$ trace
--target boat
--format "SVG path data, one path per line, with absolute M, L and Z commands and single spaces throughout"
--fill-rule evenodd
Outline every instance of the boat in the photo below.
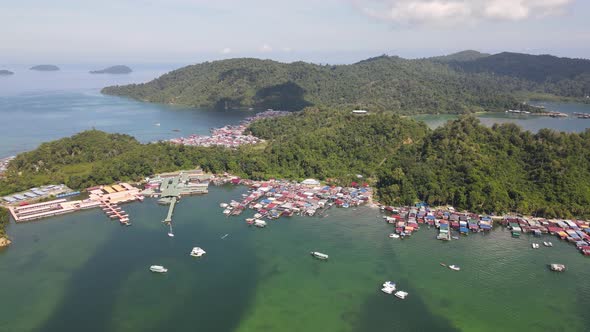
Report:
M 565 271 L 566 269 L 565 265 L 561 264 L 560 264 L 552 263 L 554 264 L 550 264 L 550 268 L 552 271 L 561 272 Z
M 403 291 L 399 291 L 394 294 L 394 295 L 399 298 L 401 299 L 405 299 L 409 294 L 407 292 Z
M 221 239 L 225 239 L 229 234 L 226 234 L 222 236 Z
M 220 203 L 220 207 L 223 208 L 227 208 L 229 205 L 226 203 Z
M 552 242 L 548 242 L 548 246 L 551 247 L 553 246 Z
M 253 224 L 257 227 L 261 228 L 266 227 L 267 223 L 263 220 L 258 219 L 254 220 Z
M 449 267 L 449 269 L 456 271 L 460 271 L 460 267 L 455 265 L 451 265 L 447 267 Z
M 543 245 L 547 247 L 549 247 L 549 243 L 547 242 L 543 242 Z
M 194 247 L 191 252 L 190 255 L 194 257 L 200 257 L 202 256 L 207 252 L 202 249 L 203 248 L 198 247 Z
M 532 247 L 533 249 L 537 249 L 541 246 L 537 243 L 532 243 Z
M 330 257 L 326 254 L 320 253 L 321 252 L 317 252 L 313 251 L 315 252 L 310 252 L 310 254 L 316 258 L 320 259 L 321 260 L 326 260 Z
M 390 236 L 388 237 L 393 238 L 399 238 L 400 236 L 398 234 L 392 233 L 388 235 Z
M 155 123 L 155 126 L 161 126 L 161 124 L 159 123 Z
M 385 288 L 393 288 L 394 291 L 396 287 L 396 284 L 390 281 L 386 281 L 382 286 Z
M 452 239 L 457 240 L 459 240 L 459 237 L 456 236 L 452 236 Z
M 385 286 L 380 290 L 383 292 L 387 294 L 391 294 L 396 290 L 395 287 L 391 287 Z
M 225 209 L 223 212 L 224 215 L 230 215 L 231 213 L 231 209 Z
M 174 232 L 173 234 L 171 223 L 170 224 L 170 228 L 168 234 L 169 237 L 174 237 Z
M 153 265 L 149 267 L 150 271 L 157 273 L 165 273 L 169 270 L 159 265 Z
M 448 267 L 447 266 L 446 264 L 441 262 L 440 265 L 444 267 Z

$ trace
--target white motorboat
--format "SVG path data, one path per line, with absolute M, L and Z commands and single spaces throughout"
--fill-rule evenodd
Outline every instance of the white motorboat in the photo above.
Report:
M 384 287 L 382 288 L 393 288 L 395 291 L 396 287 L 396 284 L 390 281 L 386 281 L 382 286 Z
M 200 257 L 207 253 L 206 252 L 206 251 L 199 247 L 194 247 L 191 252 L 190 255 L 194 257 Z
M 551 247 L 553 246 L 552 242 L 548 242 L 548 246 Z
M 165 273 L 169 270 L 159 265 L 153 265 L 149 267 L 150 271 L 158 273 Z
M 387 294 L 393 294 L 393 293 L 395 290 L 395 288 L 389 287 L 384 287 L 380 290 L 383 292 Z
M 314 252 L 316 251 L 310 253 L 310 254 L 315 257 L 322 260 L 326 260 L 330 257 L 326 254 L 325 254 L 318 252 Z
M 561 264 L 557 264 L 553 263 L 554 264 L 550 264 L 550 268 L 552 271 L 561 272 L 565 271 L 566 269 L 565 265 Z
M 401 299 L 405 299 L 409 294 L 407 292 L 403 291 L 399 291 L 394 294 L 394 295 L 399 298 Z
M 543 245 L 547 247 L 549 247 L 549 243 L 547 242 L 543 242 Z
M 450 264 L 449 269 L 456 271 L 460 271 L 460 267 L 455 265 L 451 265 Z
M 533 249 L 537 249 L 541 246 L 537 243 L 532 243 L 532 247 Z
M 225 209 L 223 212 L 224 215 L 228 215 L 231 214 L 231 209 L 227 208 L 229 209 Z
M 226 203 L 220 203 L 220 207 L 223 208 L 227 208 L 229 205 Z
M 396 239 L 400 237 L 398 234 L 392 233 L 390 235 L 389 233 L 389 238 L 394 238 Z
M 264 220 L 256 219 L 253 224 L 258 227 L 263 228 L 261 227 L 266 227 L 267 223 Z

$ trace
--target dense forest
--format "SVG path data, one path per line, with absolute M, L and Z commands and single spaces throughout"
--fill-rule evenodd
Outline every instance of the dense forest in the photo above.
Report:
M 495 125 L 491 128 L 483 127 L 476 118 L 465 116 L 432 131 L 422 123 L 387 112 L 378 112 L 368 115 L 355 115 L 342 111 L 310 108 L 286 117 L 254 122 L 248 130 L 267 140 L 263 143 L 231 150 L 223 148 L 199 148 L 162 143 L 140 144 L 129 136 L 93 131 L 84 132 L 75 136 L 44 144 L 37 150 L 21 154 L 10 164 L 6 178 L 0 185 L 0 195 L 50 182 L 62 182 L 76 189 L 123 180 L 139 180 L 153 173 L 198 167 L 210 172 L 228 172 L 253 179 L 286 178 L 298 180 L 311 177 L 342 184 L 358 181 L 358 175 L 375 187 L 379 199 L 386 204 L 409 204 L 422 200 L 434 205 L 447 204 L 477 212 L 497 213 L 513 211 L 551 217 L 590 217 L 590 133 L 562 133 L 544 129 L 535 135 L 512 124 Z
M 491 56 L 473 51 L 466 51 L 455 54 L 436 58 L 410 60 L 392 56 L 380 56 L 349 65 L 319 65 L 301 62 L 287 63 L 247 58 L 233 59 L 196 64 L 175 70 L 147 83 L 108 87 L 101 91 L 106 94 L 125 96 L 145 101 L 202 107 L 229 108 L 249 107 L 299 110 L 309 106 L 345 109 L 357 108 L 392 111 L 401 114 L 432 113 L 446 113 L 465 114 L 480 111 L 496 111 L 510 108 L 517 109 L 526 96 L 550 94 L 581 99 L 590 93 L 590 61 L 573 59 L 505 53 Z
M 458 56 L 447 63 L 452 67 L 466 73 L 486 73 L 501 76 L 508 76 L 534 83 L 535 91 L 553 94 L 560 96 L 584 98 L 590 94 L 590 60 L 582 59 L 561 58 L 549 55 L 534 55 L 505 52 L 489 56 L 473 57 L 469 61 Z

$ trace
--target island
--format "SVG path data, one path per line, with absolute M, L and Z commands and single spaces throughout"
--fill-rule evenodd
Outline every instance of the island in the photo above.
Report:
M 123 65 L 116 65 L 100 70 L 98 70 L 90 71 L 91 74 L 128 74 L 132 72 L 132 69 L 127 66 Z
M 14 73 L 14 72 L 7 70 L 0 70 L 0 76 L 6 76 L 13 75 Z
M 406 59 L 396 56 L 382 55 L 346 65 L 321 65 L 299 61 L 290 63 L 248 58 L 239 58 L 201 63 L 180 68 L 147 83 L 106 87 L 101 92 L 105 94 L 129 97 L 143 101 L 189 106 L 225 109 L 230 108 L 242 108 L 279 109 L 297 111 L 309 106 L 324 106 L 341 109 L 369 109 L 373 111 L 392 111 L 399 114 L 410 115 L 421 113 L 456 114 L 466 114 L 478 112 L 503 112 L 508 109 L 521 109 L 523 101 L 544 99 L 586 101 L 590 71 L 590 60 L 562 58 L 546 55 L 534 55 L 503 52 L 491 55 L 474 51 L 465 51 L 445 56 L 421 59 Z
M 30 68 L 30 70 L 39 71 L 59 71 L 60 69 L 58 66 L 45 64 L 43 65 L 37 65 Z

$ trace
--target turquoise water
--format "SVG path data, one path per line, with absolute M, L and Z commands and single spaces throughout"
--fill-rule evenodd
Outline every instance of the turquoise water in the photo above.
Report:
M 493 124 L 510 123 L 514 123 L 529 131 L 536 132 L 543 128 L 549 128 L 560 131 L 571 132 L 581 132 L 590 127 L 590 119 L 578 119 L 572 114 L 576 112 L 585 113 L 590 113 L 590 104 L 551 102 L 536 102 L 532 104 L 545 106 L 547 110 L 561 112 L 571 115 L 566 118 L 556 118 L 528 115 L 522 115 L 502 113 L 488 113 L 478 114 L 477 116 L 482 123 L 487 126 L 492 126 Z M 434 128 L 444 125 L 448 121 L 459 118 L 455 115 L 441 114 L 443 115 L 423 115 L 413 116 L 414 119 L 424 121 L 429 127 Z
M 175 238 L 169 238 L 161 221 L 168 210 L 151 199 L 123 207 L 131 216 L 133 227 L 122 227 L 111 221 L 99 209 L 8 227 L 15 245 L 0 252 L 0 284 L 4 285 L 0 321 L 0 331 L 387 331 L 588 331 L 587 309 L 590 304 L 590 271 L 587 267 L 588 259 L 577 253 L 573 247 L 553 238 L 554 248 L 530 249 L 533 237 L 511 238 L 509 232 L 499 228 L 487 235 L 475 234 L 447 243 L 435 240 L 435 231 L 424 227 L 409 240 L 388 239 L 391 226 L 384 223 L 378 210 L 367 207 L 329 210 L 326 217 L 295 217 L 271 221 L 266 229 L 248 227 L 241 217 L 224 218 L 217 204 L 242 195 L 244 188 L 214 187 L 208 196 L 184 198 L 178 206 L 174 218 Z M 393 280 L 411 295 L 404 301 L 381 293 L 379 285 L 385 280 Z M 569 270 L 561 274 L 549 272 L 546 263 L 563 262 Z M 159 263 L 170 269 L 166 275 L 149 273 L 148 266 Z M 188 255 L 193 246 L 202 246 L 208 253 L 199 260 Z M 315 250 L 330 254 L 330 261 L 316 261 L 308 253 Z M 439 262 L 461 265 L 463 271 L 455 272 L 440 266 Z

